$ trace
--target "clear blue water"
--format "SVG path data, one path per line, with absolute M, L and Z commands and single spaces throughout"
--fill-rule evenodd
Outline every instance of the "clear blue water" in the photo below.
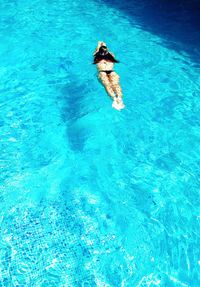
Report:
M 85 1 L 50 0 L 16 1 L 6 0 L 0 2 L 0 92 L 0 142 L 1 146 L 0 165 L 1 169 L 0 180 L 0 228 L 0 286 L 36 287 L 105 287 L 185 286 L 200 287 L 198 274 L 200 265 L 199 246 L 200 130 L 200 67 L 197 56 L 200 49 L 192 39 L 197 39 L 195 30 L 191 29 L 189 34 L 190 44 L 175 31 L 172 36 L 169 32 L 171 26 L 184 28 L 179 23 L 175 24 L 169 15 L 176 15 L 174 9 L 163 15 L 163 27 L 158 32 L 153 25 L 153 17 L 148 21 L 148 8 L 143 15 L 143 10 L 147 5 L 146 0 L 132 6 L 130 15 L 129 3 L 120 6 L 104 1 L 89 0 Z M 104 40 L 122 63 L 115 67 L 120 76 L 126 108 L 122 113 L 112 109 L 110 100 L 96 78 L 95 66 L 91 64 L 93 51 L 98 40 Z

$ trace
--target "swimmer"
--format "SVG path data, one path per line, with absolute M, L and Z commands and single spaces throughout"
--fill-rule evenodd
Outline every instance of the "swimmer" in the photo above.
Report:
M 100 41 L 99 41 L 96 49 L 93 55 L 94 56 L 94 60 L 93 64 L 96 64 L 99 74 L 98 76 L 101 82 L 105 88 L 108 94 L 113 100 L 113 102 L 112 107 L 113 107 L 119 110 L 123 109 L 126 106 L 123 104 L 122 97 L 122 90 L 119 83 L 119 75 L 113 70 L 114 66 L 115 63 L 119 63 L 119 61 L 117 61 L 112 53 L 110 53 L 105 43 Z

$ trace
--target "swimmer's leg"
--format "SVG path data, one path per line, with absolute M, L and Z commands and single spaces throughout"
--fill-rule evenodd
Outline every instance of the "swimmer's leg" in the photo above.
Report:
M 99 74 L 99 78 L 102 83 L 104 86 L 109 96 L 113 99 L 115 98 L 115 94 L 111 84 L 109 80 L 108 75 L 104 72 L 100 72 Z
M 121 87 L 119 83 L 119 76 L 116 72 L 113 72 L 109 75 L 109 79 L 113 90 L 120 99 L 122 98 L 122 91 Z
M 116 101 L 120 108 L 123 109 L 125 106 L 122 99 L 122 91 L 121 87 L 119 83 L 119 77 L 117 73 L 116 72 L 112 72 L 109 76 L 109 78 L 112 88 L 116 94 L 116 97 L 117 95 Z

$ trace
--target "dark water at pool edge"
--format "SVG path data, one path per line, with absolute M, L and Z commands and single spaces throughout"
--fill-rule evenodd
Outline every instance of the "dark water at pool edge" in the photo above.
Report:
M 196 67 L 200 68 L 200 1 L 196 0 L 189 1 L 183 0 L 168 1 L 166 0 L 145 0 L 141 1 L 135 0 L 122 1 L 114 0 L 98 0 L 98 2 L 104 2 L 105 4 L 117 9 L 128 17 L 134 25 L 138 25 L 142 29 L 158 36 L 161 37 L 165 46 L 178 52 L 179 53 L 186 55 L 193 61 Z

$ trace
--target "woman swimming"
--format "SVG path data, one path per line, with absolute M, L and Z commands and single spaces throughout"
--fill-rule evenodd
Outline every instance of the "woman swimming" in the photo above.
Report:
M 99 72 L 99 78 L 104 86 L 108 94 L 112 97 L 113 101 L 113 102 L 112 106 L 117 109 L 122 109 L 125 107 L 122 100 L 122 90 L 119 83 L 119 75 L 113 70 L 115 62 L 116 63 L 120 63 L 115 58 L 113 54 L 109 52 L 107 47 L 105 43 L 99 41 L 96 49 L 93 55 L 94 57 L 94 62 L 92 63 L 96 64 L 97 68 Z

